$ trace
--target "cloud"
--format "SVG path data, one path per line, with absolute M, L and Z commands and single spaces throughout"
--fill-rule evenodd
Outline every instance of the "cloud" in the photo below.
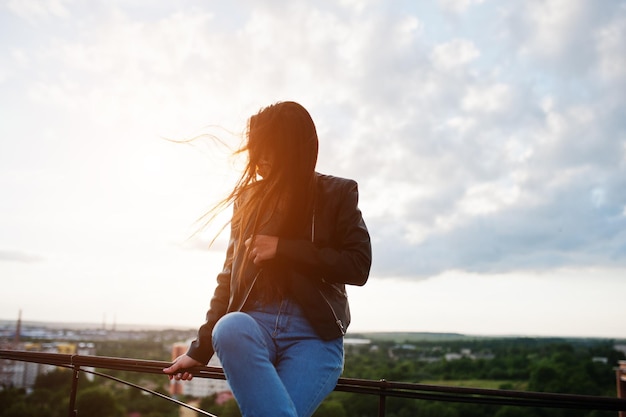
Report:
M 616 83 L 623 86 L 626 82 L 626 55 L 620 50 L 623 46 L 623 41 L 626 37 L 626 5 L 622 5 L 621 9 L 621 13 L 617 13 L 606 25 L 596 30 L 595 35 L 596 50 L 598 57 L 597 67 L 602 78 L 607 82 L 611 84 Z
M 447 11 L 458 13 L 464 12 L 473 5 L 483 3 L 484 0 L 439 0 L 438 2 L 443 9 Z
M 611 63 L 598 63 L 595 49 L 626 47 L 616 35 L 621 29 L 621 19 L 608 16 L 614 5 L 592 11 L 598 4 L 580 3 L 558 16 L 549 14 L 556 3 L 532 3 L 520 16 L 505 18 L 500 25 L 515 28 L 518 19 L 528 24 L 527 30 L 501 38 L 502 63 L 495 67 L 486 66 L 490 58 L 476 52 L 484 48 L 471 39 L 420 46 L 431 51 L 432 65 L 414 60 L 409 65 L 414 76 L 402 77 L 402 88 L 396 88 L 393 100 L 376 104 L 376 115 L 363 123 L 366 140 L 354 152 L 353 167 L 362 179 L 365 197 L 379 199 L 370 221 L 375 237 L 375 273 L 380 276 L 428 277 L 453 269 L 491 273 L 554 268 L 565 266 L 624 265 L 624 207 L 626 196 L 623 190 L 625 131 L 623 94 L 605 90 L 607 70 L 596 77 L 594 68 L 618 68 Z M 598 42 L 580 42 L 586 33 L 599 33 Z M 462 72 L 441 74 L 438 70 L 460 67 Z M 364 157 L 366 148 L 378 150 Z M 527 71 L 524 75 L 515 68 L 519 65 Z M 613 87 L 621 75 L 615 72 Z M 582 77 L 572 80 L 572 71 Z M 380 114 L 380 109 L 389 109 L 389 114 Z M 427 24 L 421 35 L 428 36 Z M 541 9 L 549 15 L 541 18 Z
M 20 251 L 16 251 L 0 250 L 0 262 L 8 262 L 31 263 L 36 263 L 41 262 L 45 259 L 43 257 L 29 253 Z
M 464 217 L 457 211 L 458 221 L 447 227 L 442 226 L 417 243 L 412 243 L 406 238 L 394 243 L 402 234 L 397 224 L 387 233 L 380 234 L 374 244 L 378 252 L 377 272 L 387 276 L 424 277 L 437 275 L 447 270 L 460 270 L 487 273 L 551 269 L 566 266 L 570 267 L 593 266 L 624 266 L 624 249 L 626 245 L 626 217 L 619 211 L 625 202 L 621 190 L 626 184 L 625 180 L 619 180 L 605 188 L 597 189 L 584 180 L 585 173 L 569 182 L 551 190 L 551 195 L 544 195 L 538 204 L 522 204 L 510 205 L 498 211 Z M 379 219 L 371 226 L 376 230 L 383 230 L 383 221 Z
M 432 55 L 432 59 L 435 66 L 444 70 L 451 69 L 464 65 L 474 60 L 480 55 L 480 51 L 476 47 L 473 42 L 461 39 L 457 39 L 435 46 Z
M 44 9 L 49 19 L 65 19 L 77 36 L 40 37 L 41 46 L 13 55 L 14 67 L 27 62 L 34 76 L 25 86 L 28 99 L 40 109 L 59 109 L 89 131 L 79 143 L 92 154 L 92 165 L 122 180 L 125 172 L 114 154 L 131 150 L 132 134 L 187 125 L 194 130 L 200 123 L 219 122 L 221 117 L 244 124 L 247 115 L 273 100 L 298 99 L 311 111 L 318 125 L 321 143 L 320 170 L 359 180 L 362 207 L 374 241 L 377 276 L 427 277 L 452 269 L 485 272 L 625 263 L 624 236 L 626 141 L 624 87 L 625 13 L 624 2 L 552 1 L 539 2 L 442 1 L 439 6 L 456 14 L 451 20 L 433 20 L 410 2 L 393 8 L 384 2 L 333 2 L 243 3 L 247 7 L 221 8 L 207 3 L 182 11 L 167 8 L 142 19 L 124 5 L 99 3 L 99 19 L 90 14 L 75 17 L 71 3 L 31 3 L 31 13 L 12 6 L 15 13 L 37 20 Z M 89 172 L 86 161 L 76 172 Z
M 9 10 L 17 15 L 33 24 L 41 20 L 48 20 L 56 18 L 67 18 L 71 15 L 67 6 L 65 5 L 72 2 L 67 0 L 10 0 L 5 4 Z
M 519 2 L 508 10 L 511 35 L 519 40 L 517 47 L 521 58 L 530 60 L 537 69 L 554 70 L 559 71 L 569 79 L 588 75 L 597 61 L 597 52 L 594 47 L 594 38 L 598 32 L 603 30 L 614 14 L 623 15 L 624 6 L 622 1 L 610 1 L 599 8 L 597 2 L 586 0 L 573 3 L 563 0 Z

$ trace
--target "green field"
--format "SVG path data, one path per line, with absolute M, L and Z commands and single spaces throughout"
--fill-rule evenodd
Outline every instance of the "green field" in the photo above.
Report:
M 420 381 L 421 384 L 446 386 L 491 389 L 498 389 L 519 390 L 523 391 L 526 390 L 528 383 L 524 381 L 513 381 L 491 380 L 469 379 L 471 380 L 430 380 Z

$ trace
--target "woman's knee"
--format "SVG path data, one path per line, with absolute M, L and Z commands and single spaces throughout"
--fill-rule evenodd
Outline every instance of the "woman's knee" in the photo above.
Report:
M 245 313 L 239 312 L 233 312 L 225 315 L 217 322 L 213 330 L 212 337 L 215 350 L 218 351 L 222 348 L 230 350 L 236 346 L 241 344 L 243 339 L 250 336 L 251 334 L 258 333 L 258 326 L 252 317 Z

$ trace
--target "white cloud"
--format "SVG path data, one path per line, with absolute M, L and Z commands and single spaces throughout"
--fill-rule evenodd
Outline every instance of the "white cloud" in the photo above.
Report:
M 485 183 L 469 188 L 459 204 L 459 210 L 463 213 L 467 213 L 471 215 L 482 215 L 492 213 L 501 210 L 503 206 L 508 206 L 515 203 L 518 199 L 520 195 L 520 190 L 518 185 L 514 184 L 509 184 L 501 182 Z
M 626 5 L 622 5 L 621 13 L 614 17 L 613 21 L 598 30 L 595 35 L 596 47 L 599 56 L 598 63 L 599 71 L 604 80 L 610 83 L 617 82 L 624 86 L 626 79 L 626 54 L 623 52 L 626 47 Z
M 71 16 L 67 6 L 73 2 L 72 0 L 9 0 L 6 5 L 9 10 L 17 15 L 33 24 L 42 19 L 61 18 L 67 18 Z
M 445 70 L 453 69 L 468 64 L 480 56 L 480 52 L 473 42 L 463 39 L 456 39 L 436 46 L 435 45 L 431 58 L 436 67 Z
M 6 251 L 0 250 L 0 262 L 7 261 L 11 261 L 25 263 L 32 263 L 44 261 L 42 257 L 28 253 L 13 251 Z
M 569 52 L 567 48 L 571 47 L 571 39 L 577 34 L 574 30 L 576 26 L 585 16 L 585 2 L 570 2 L 566 0 L 548 0 L 546 1 L 532 1 L 527 3 L 527 7 L 525 15 L 530 25 L 530 48 L 541 55 L 546 57 L 551 56 L 562 57 L 564 53 Z
M 468 133 L 470 131 L 476 127 L 477 123 L 475 119 L 471 117 L 461 116 L 455 116 L 446 121 L 445 125 L 455 130 L 461 135 Z
M 506 111 L 511 104 L 512 94 L 510 86 L 503 83 L 498 83 L 493 85 L 479 86 L 472 86 L 468 88 L 462 100 L 462 105 L 463 109 L 469 112 L 485 112 L 489 113 L 502 111 Z
M 451 12 L 460 13 L 464 12 L 473 5 L 480 4 L 484 2 L 484 0 L 438 0 L 438 2 L 444 10 L 451 11 Z

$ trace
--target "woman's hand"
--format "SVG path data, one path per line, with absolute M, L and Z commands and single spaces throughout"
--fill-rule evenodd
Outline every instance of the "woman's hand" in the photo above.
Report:
M 174 379 L 177 380 L 191 380 L 194 376 L 188 372 L 182 370 L 200 366 L 205 365 L 190 357 L 185 354 L 183 354 L 176 359 L 170 367 L 163 369 L 163 372 L 167 374 L 170 380 Z
M 249 250 L 249 258 L 257 265 L 266 260 L 273 259 L 276 255 L 277 247 L 279 238 L 276 236 L 260 235 L 256 235 L 245 240 L 245 245 Z

